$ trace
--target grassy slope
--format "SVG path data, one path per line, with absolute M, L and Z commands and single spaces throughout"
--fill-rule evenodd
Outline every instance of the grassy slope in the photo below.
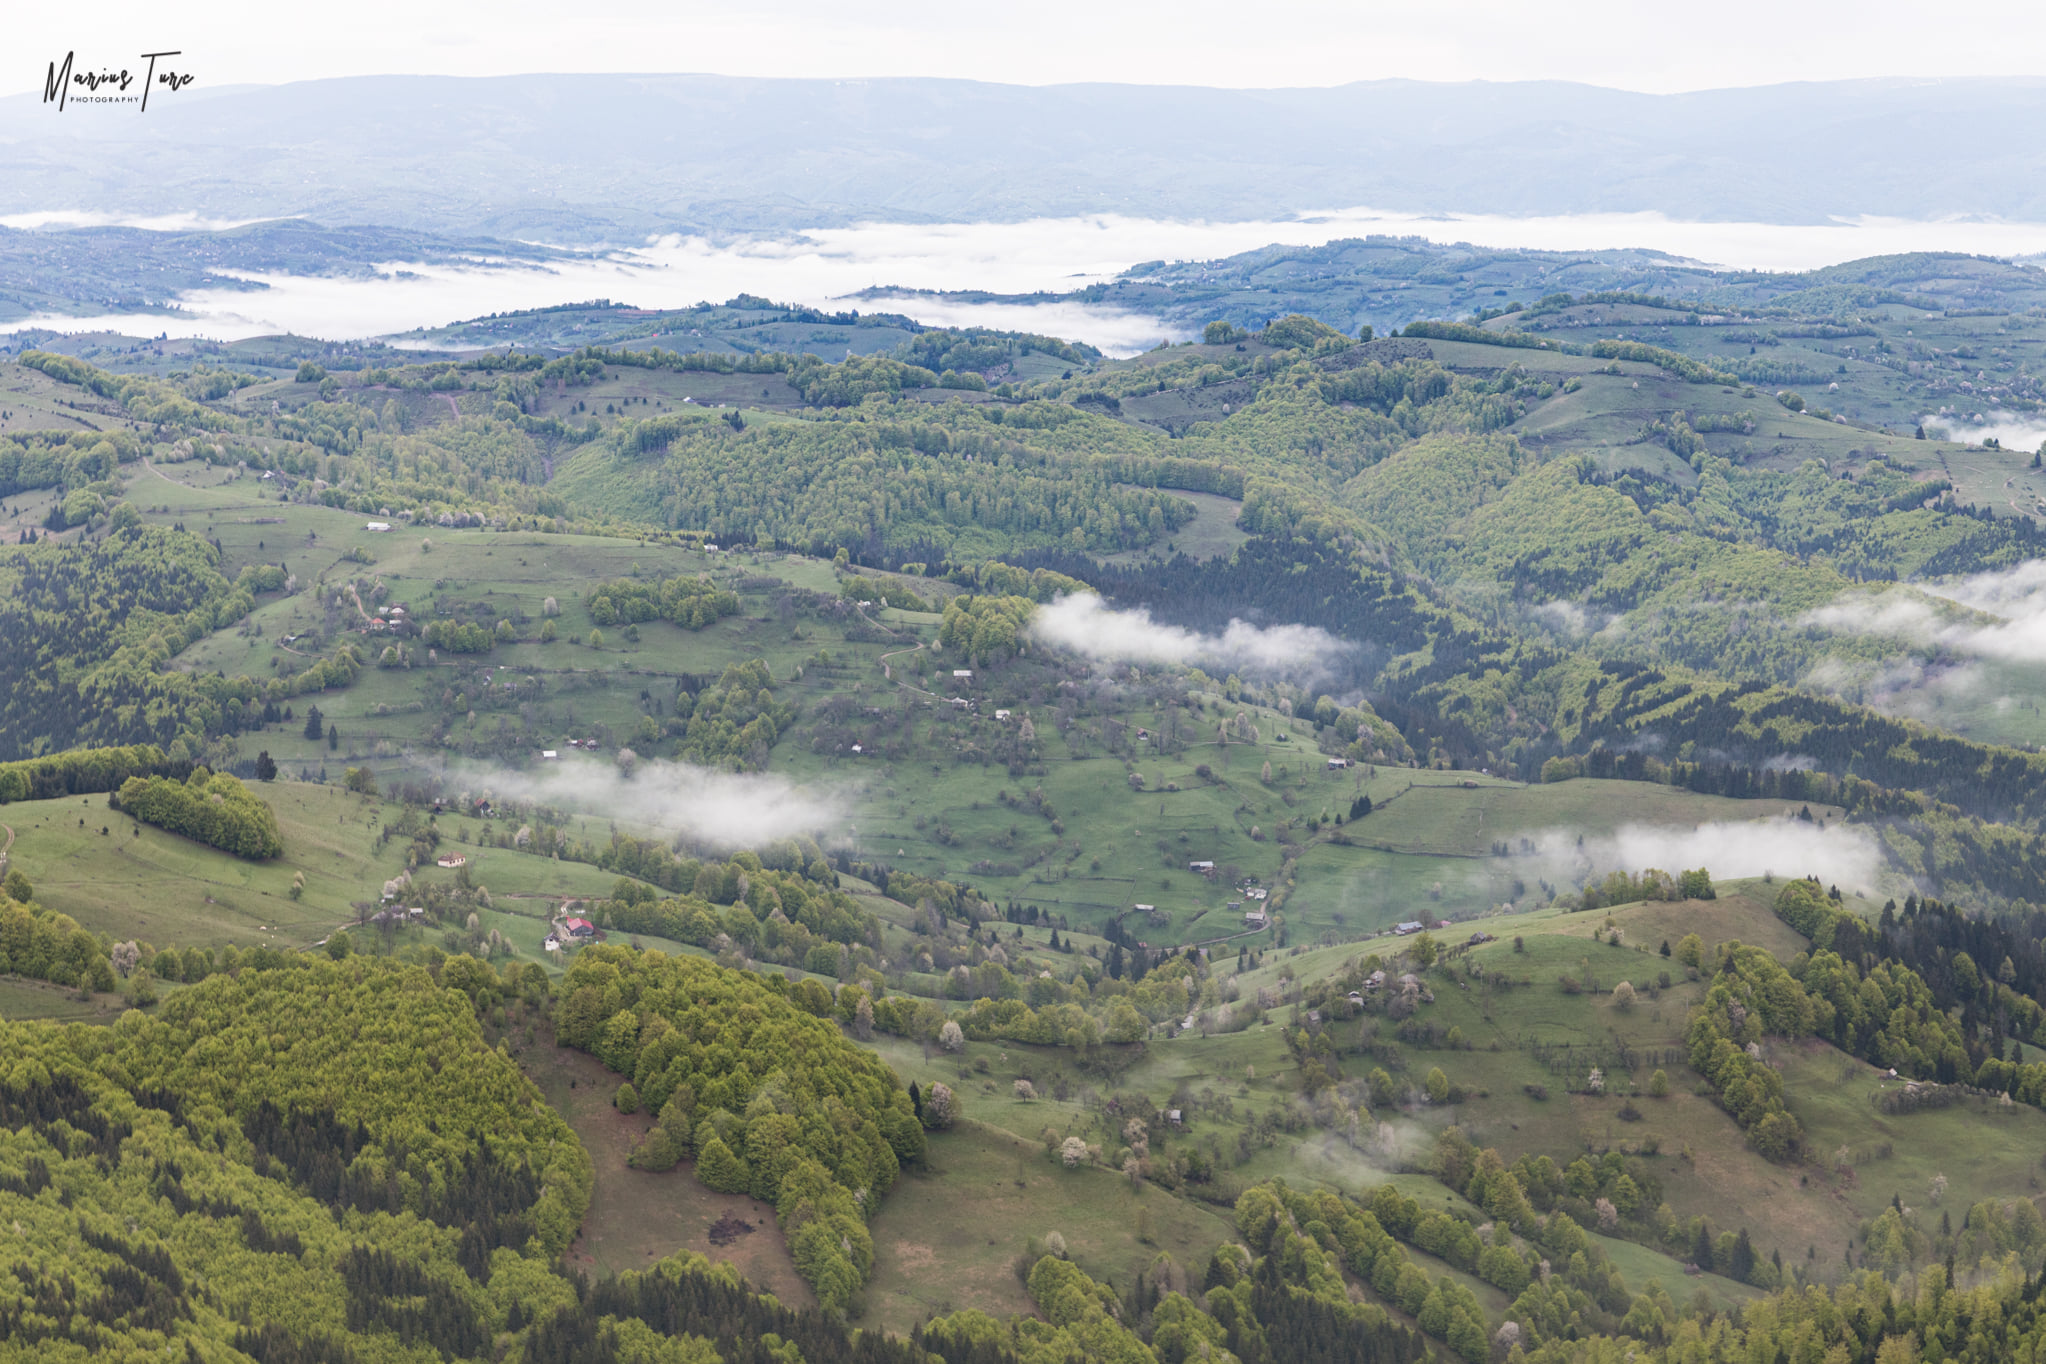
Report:
M 353 901 L 377 899 L 382 883 L 402 870 L 406 841 L 395 837 L 379 852 L 374 843 L 382 822 L 394 818 L 399 807 L 346 792 L 337 786 L 280 781 L 254 787 L 277 814 L 285 846 L 284 856 L 267 863 L 248 862 L 114 813 L 103 796 L 12 803 L 0 815 L 17 833 L 12 859 L 36 887 L 37 900 L 96 931 L 167 945 L 303 947 L 356 918 Z M 603 893 L 617 878 L 590 867 L 500 849 L 469 850 L 473 880 L 489 887 L 508 911 L 538 914 L 557 897 Z M 306 875 L 305 894 L 295 902 L 287 892 L 298 873 Z M 543 926 L 522 949 L 538 960 Z M 430 867 L 417 873 L 418 879 L 450 878 L 454 874 Z

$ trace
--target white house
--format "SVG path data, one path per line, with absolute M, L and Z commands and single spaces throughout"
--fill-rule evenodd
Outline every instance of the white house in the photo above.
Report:
M 364 524 L 367 531 L 380 533 L 389 532 L 392 528 L 390 523 L 381 521 L 371 521 Z

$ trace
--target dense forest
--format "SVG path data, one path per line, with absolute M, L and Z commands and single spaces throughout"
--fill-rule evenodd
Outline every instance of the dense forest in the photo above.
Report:
M 602 948 L 579 954 L 563 983 L 556 1030 L 563 1043 L 587 1050 L 625 1077 L 635 1096 L 628 1102 L 660 1115 L 647 1155 L 661 1169 L 692 1153 L 698 1178 L 716 1190 L 749 1193 L 775 1205 L 798 1269 L 826 1305 L 843 1307 L 864 1283 L 873 1259 L 866 1223 L 904 1164 L 921 1160 L 924 1145 L 917 1107 L 893 1074 L 876 1058 L 791 1000 L 785 979 L 732 973 L 697 959 Z
M 507 1059 L 484 1045 L 468 997 L 438 985 L 424 969 L 272 955 L 179 992 L 152 1017 L 131 1013 L 118 1028 L 5 1024 L 11 1068 L 0 1095 L 11 1146 L 0 1172 L 0 1207 L 21 1233 L 2 1251 L 12 1270 L 0 1283 L 0 1331 L 11 1347 L 42 1356 L 156 1353 L 173 1342 L 189 1357 L 214 1357 L 227 1346 L 266 1358 L 355 1358 L 347 1341 L 379 1334 L 461 1357 L 480 1357 L 508 1314 L 534 1316 L 572 1298 L 545 1267 L 572 1237 L 588 1201 L 589 1167 L 578 1142 Z
M 109 798 L 110 807 L 139 820 L 251 860 L 277 858 L 284 850 L 274 813 L 234 776 L 197 767 L 183 783 L 164 777 L 131 777 Z

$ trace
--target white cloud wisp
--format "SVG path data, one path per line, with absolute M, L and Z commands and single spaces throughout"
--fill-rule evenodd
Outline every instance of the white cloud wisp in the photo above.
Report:
M 777 774 L 737 775 L 661 760 L 639 760 L 628 776 L 614 763 L 574 758 L 526 770 L 466 765 L 452 769 L 450 777 L 497 798 L 531 801 L 727 849 L 747 848 L 794 836 L 826 837 L 840 827 L 848 811 L 838 794 L 800 788 Z
M 1032 633 L 1042 641 L 1101 662 L 1200 667 L 1244 674 L 1303 681 L 1321 678 L 1355 646 L 1319 628 L 1292 624 L 1261 627 L 1233 618 L 1222 634 L 1204 634 L 1155 621 L 1146 609 L 1116 610 L 1092 594 L 1072 594 L 1040 609 L 1031 624 Z

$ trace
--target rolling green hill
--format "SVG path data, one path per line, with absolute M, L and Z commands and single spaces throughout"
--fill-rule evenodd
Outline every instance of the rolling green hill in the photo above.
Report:
M 847 1323 L 918 1336 L 941 1359 L 1131 1358 L 1317 1358 L 1304 1341 L 1353 1338 L 1368 1358 L 1616 1358 L 1712 1337 L 1719 1358 L 1767 1339 L 1815 1293 L 1873 1295 L 1887 1323 L 1962 1311 L 2033 1330 L 2021 1286 L 2046 1263 L 2030 1163 L 2046 1096 L 2046 857 L 2037 686 L 2015 653 L 2038 536 L 2028 512 L 1986 514 L 1968 479 L 2029 477 L 2025 455 L 1885 429 L 1876 408 L 1781 403 L 1701 319 L 1644 335 L 1663 303 L 1580 299 L 1362 344 L 1304 319 L 1112 362 L 1032 337 L 911 333 L 849 360 L 645 349 L 307 369 L 246 383 L 200 369 L 120 374 L 37 354 L 0 377 L 107 432 L 0 439 L 5 511 L 0 810 L 8 841 L 1 1005 L 50 1056 L 100 1056 L 64 1121 L 169 1140 L 192 1191 L 156 1196 L 18 1114 L 9 1128 L 83 1202 L 78 1240 L 26 1160 L 0 1159 L 0 1212 L 18 1202 L 105 1308 L 64 1340 L 262 1359 L 745 1357 L 740 1339 L 804 1331 L 805 1359 L 851 1358 Z M 290 1053 L 290 1028 L 368 1028 L 377 990 L 482 1085 L 465 1125 L 589 1153 L 588 1194 L 539 1225 L 525 1193 L 384 1166 L 426 1140 L 401 1095 L 343 1132 L 333 1088 L 232 1093 L 167 1061 L 177 1030 L 228 1013 L 253 1056 Z M 120 816 L 107 797 L 128 772 L 193 784 L 233 773 L 274 813 L 282 854 L 253 861 Z M 272 1255 L 332 1184 L 354 1201 L 294 1253 L 316 1304 L 265 1345 L 244 1256 Z M 1782 345 L 1842 342 L 1793 309 L 1831 306 L 1905 356 L 1923 313 L 1842 293 L 1748 301 Z M 1849 376 L 1870 402 L 1915 403 L 1954 381 L 1878 360 Z M 1993 396 L 2020 411 L 2032 317 L 1937 320 L 1995 329 L 2014 365 Z M 235 1285 L 227 1307 L 176 1290 L 166 1268 Z M 438 1188 L 503 1204 L 488 1228 Z M 686 1318 L 707 1344 L 654 1348 Z M 440 1131 L 447 1159 L 493 1161 Z

